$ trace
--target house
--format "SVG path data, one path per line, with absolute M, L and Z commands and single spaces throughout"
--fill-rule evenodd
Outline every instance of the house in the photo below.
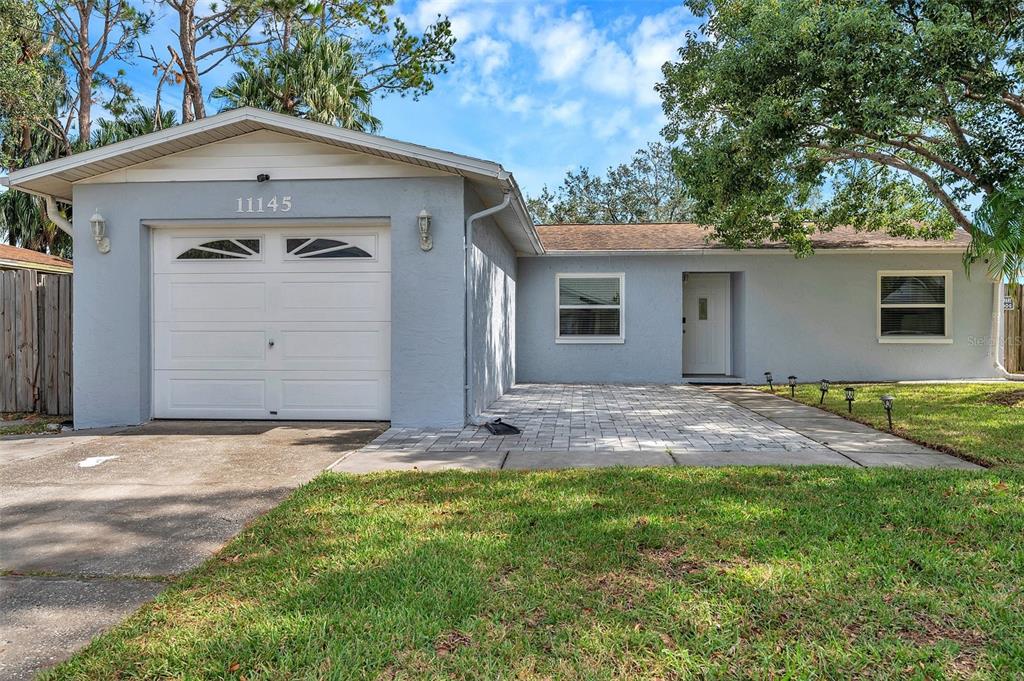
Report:
M 775 246 L 737 252 L 707 243 L 699 225 L 534 226 L 513 176 L 496 163 L 252 109 L 244 108 L 18 171 L 8 178 L 11 187 L 75 206 L 76 279 L 74 309 L 75 415 L 77 427 L 140 423 L 152 418 L 297 419 L 390 419 L 395 426 L 462 426 L 515 382 L 600 382 L 763 381 L 763 373 L 862 380 L 988 377 L 1000 375 L 989 342 L 998 291 L 980 272 L 968 279 L 960 263 L 966 236 L 945 242 L 908 241 L 844 231 L 818 235 L 816 256 L 802 260 Z
M 66 259 L 31 250 L 4 244 L 0 244 L 0 270 L 31 270 L 48 273 L 70 274 L 73 269 L 72 262 Z

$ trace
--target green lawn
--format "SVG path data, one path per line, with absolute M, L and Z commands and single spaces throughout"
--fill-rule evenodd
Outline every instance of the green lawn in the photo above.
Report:
M 34 434 L 47 432 L 47 426 L 52 423 L 61 423 L 69 417 L 63 416 L 48 416 L 36 414 L 3 414 L 0 418 L 0 436 Z M 25 419 L 27 423 L 21 423 Z
M 724 677 L 777 678 L 1008 677 L 1024 674 L 1024 477 L 1018 473 L 828 469 L 711 469 L 689 468 L 517 473 L 386 474 L 363 477 L 324 474 L 241 534 L 222 553 L 46 678 L 444 679 L 655 678 Z
M 1024 465 L 1024 383 L 922 384 L 856 384 L 853 418 L 881 429 L 888 429 L 884 408 L 879 398 L 889 393 L 895 397 L 893 416 L 895 432 L 900 435 L 959 455 L 985 465 Z M 844 383 L 831 386 L 823 408 L 849 417 L 843 395 Z M 817 406 L 821 395 L 816 383 L 797 387 L 796 400 Z M 790 396 L 789 387 L 776 387 L 776 394 Z

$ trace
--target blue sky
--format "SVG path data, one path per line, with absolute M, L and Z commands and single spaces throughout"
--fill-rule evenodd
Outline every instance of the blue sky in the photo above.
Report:
M 660 65 L 674 58 L 687 30 L 695 30 L 699 24 L 679 1 L 635 0 L 630 2 L 580 1 L 399 0 L 398 9 L 411 27 L 425 27 L 440 14 L 450 17 L 457 38 L 456 61 L 448 73 L 437 79 L 434 91 L 417 101 L 393 96 L 376 103 L 374 112 L 382 121 L 384 135 L 500 162 L 514 173 L 526 193 L 536 194 L 544 183 L 557 184 L 567 169 L 585 165 L 597 170 L 627 160 L 636 149 L 658 138 L 663 120 L 654 84 L 660 79 Z M 143 99 L 149 103 L 155 80 L 144 62 L 130 68 L 130 79 Z M 203 82 L 207 93 L 231 74 L 233 67 L 227 62 Z M 146 39 L 159 45 L 170 41 L 168 16 L 157 20 L 158 31 Z M 172 88 L 164 105 L 178 106 L 180 89 Z

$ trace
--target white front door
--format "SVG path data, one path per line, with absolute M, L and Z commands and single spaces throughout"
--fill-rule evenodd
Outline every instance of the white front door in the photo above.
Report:
M 727 374 L 729 370 L 729 355 L 730 275 L 726 273 L 691 273 L 684 276 L 683 287 L 683 375 Z
M 267 229 L 257 225 L 243 228 L 153 229 L 153 413 L 158 418 L 289 419 L 388 419 L 390 412 L 390 266 L 388 229 L 380 227 L 292 228 Z

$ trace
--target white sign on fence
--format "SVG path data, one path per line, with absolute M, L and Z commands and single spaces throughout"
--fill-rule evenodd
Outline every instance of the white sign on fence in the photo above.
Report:
M 1011 311 L 1015 310 L 1015 302 L 1012 296 L 1006 295 L 1003 299 L 1003 311 Z

